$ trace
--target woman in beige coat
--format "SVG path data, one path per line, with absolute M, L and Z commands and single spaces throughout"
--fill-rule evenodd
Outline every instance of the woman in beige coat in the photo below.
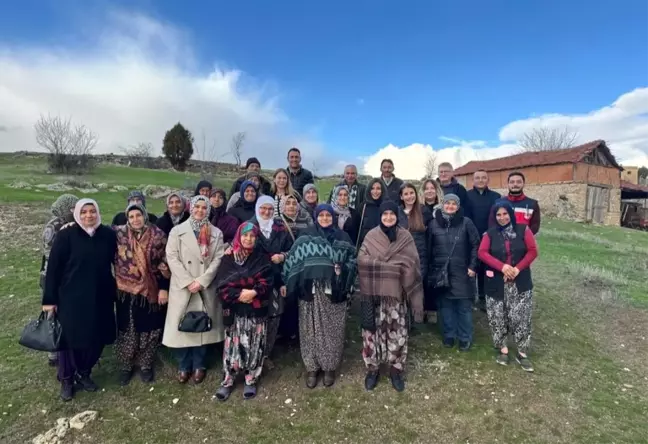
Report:
M 162 343 L 167 347 L 175 349 L 179 363 L 178 381 L 185 384 L 193 374 L 193 380 L 197 385 L 205 379 L 205 360 L 207 345 L 223 341 L 224 334 L 221 303 L 216 294 L 216 289 L 212 284 L 224 252 L 223 236 L 220 230 L 209 223 L 210 203 L 208 198 L 200 195 L 192 199 L 190 208 L 191 218 L 171 229 L 166 248 L 167 261 L 171 274 L 167 315 Z M 187 333 L 178 331 L 179 323 L 187 311 L 200 311 L 204 308 L 212 321 L 211 331 L 203 333 Z

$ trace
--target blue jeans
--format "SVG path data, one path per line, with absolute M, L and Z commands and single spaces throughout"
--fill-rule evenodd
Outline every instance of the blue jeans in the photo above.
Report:
M 468 298 L 462 299 L 452 299 L 441 296 L 440 300 L 442 324 L 442 331 L 444 340 L 453 340 L 458 338 L 460 342 L 468 342 L 472 343 L 473 339 L 472 305 L 474 300 Z
M 188 372 L 206 369 L 205 362 L 207 346 L 202 346 L 188 347 L 175 349 L 175 353 L 179 364 L 179 371 Z

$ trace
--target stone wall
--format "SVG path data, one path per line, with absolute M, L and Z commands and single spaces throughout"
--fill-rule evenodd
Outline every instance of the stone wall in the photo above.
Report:
M 587 215 L 586 211 L 587 197 L 587 183 L 559 183 L 539 185 L 529 185 L 525 186 L 525 194 L 530 197 L 538 200 L 541 210 L 541 215 L 555 217 L 561 219 L 579 222 L 585 222 Z M 609 209 L 604 218 L 604 224 L 607 225 L 619 226 L 621 214 L 621 190 L 613 187 L 610 191 Z M 504 195 L 508 193 L 508 189 L 498 189 L 494 189 Z

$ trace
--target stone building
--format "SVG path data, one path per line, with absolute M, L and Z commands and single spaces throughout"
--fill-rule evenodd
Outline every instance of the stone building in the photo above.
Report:
M 490 188 L 503 194 L 507 194 L 507 175 L 513 171 L 521 171 L 526 177 L 525 192 L 528 196 L 539 200 L 542 214 L 575 221 L 585 221 L 611 225 L 619 225 L 621 217 L 621 173 L 623 169 L 617 162 L 604 141 L 598 140 L 572 148 L 551 151 L 535 152 L 526 152 L 507 157 L 484 161 L 471 161 L 455 170 L 455 178 L 468 188 L 472 188 L 472 174 L 479 169 L 489 172 Z

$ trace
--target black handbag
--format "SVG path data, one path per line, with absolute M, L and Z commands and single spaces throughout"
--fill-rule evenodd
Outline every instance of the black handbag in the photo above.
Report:
M 442 268 L 432 277 L 431 282 L 433 288 L 438 289 L 446 289 L 450 287 L 449 274 L 449 269 L 450 261 L 455 249 L 457 243 L 460 236 L 459 237 L 459 232 L 455 237 L 450 253 Z
M 193 333 L 202 333 L 210 331 L 212 327 L 212 321 L 205 309 L 205 305 L 202 292 L 199 292 L 203 307 L 203 311 L 186 311 L 193 295 L 190 295 L 189 299 L 185 308 L 185 313 L 179 323 L 178 329 L 180 332 Z
M 38 319 L 32 320 L 26 325 L 22 332 L 19 342 L 20 345 L 35 350 L 47 352 L 56 352 L 60 350 L 60 346 L 62 333 L 62 327 L 56 316 L 55 311 L 48 317 L 46 312 L 42 311 Z

